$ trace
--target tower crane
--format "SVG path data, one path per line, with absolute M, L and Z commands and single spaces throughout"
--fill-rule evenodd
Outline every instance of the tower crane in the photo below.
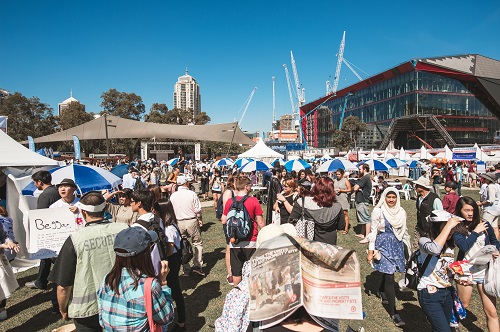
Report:
M 298 73 L 296 66 L 292 50 L 291 52 L 290 50 L 292 68 L 294 76 L 296 90 L 298 102 L 298 107 L 302 106 L 305 102 L 305 89 L 301 87 L 299 80 Z
M 272 80 L 272 84 L 273 102 L 273 118 L 272 129 L 275 130 L 276 128 L 277 121 L 276 120 L 275 100 L 275 78 L 273 75 Z
M 247 100 L 244 110 L 240 119 L 239 123 L 238 123 L 241 129 L 241 124 L 249 106 L 254 94 L 257 89 L 255 86 L 251 93 L 248 99 Z
M 345 36 L 346 32 L 344 30 L 343 35 L 337 56 L 337 63 L 335 75 L 333 85 L 330 84 L 330 81 L 326 81 L 326 95 L 332 94 L 336 94 L 340 78 L 341 67 L 343 63 L 350 69 L 357 78 L 361 81 L 363 80 L 361 76 L 355 71 L 352 64 L 344 58 Z
M 294 102 L 294 100 L 292 90 L 290 77 L 286 64 L 283 64 L 283 65 L 285 71 L 287 83 L 289 94 L 292 110 L 292 116 L 294 117 L 296 116 L 298 112 L 296 110 L 296 105 Z

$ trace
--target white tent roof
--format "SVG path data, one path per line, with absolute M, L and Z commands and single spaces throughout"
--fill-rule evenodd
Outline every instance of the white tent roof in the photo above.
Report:
M 284 156 L 268 147 L 263 141 L 258 141 L 256 145 L 249 150 L 239 155 L 238 154 L 238 158 L 251 158 L 258 159 L 266 161 L 265 159 L 268 158 L 284 158 Z
M 0 155 L 4 156 L 0 159 L 0 167 L 15 166 L 37 166 L 58 165 L 57 161 L 43 156 L 37 153 L 30 150 L 17 142 L 1 130 L 0 131 Z

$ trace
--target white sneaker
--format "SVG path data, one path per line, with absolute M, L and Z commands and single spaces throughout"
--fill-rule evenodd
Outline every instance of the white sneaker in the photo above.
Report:
M 1 312 L 0 310 L 0 321 L 2 321 L 6 319 L 7 319 L 7 312 L 6 310 L 2 310 Z

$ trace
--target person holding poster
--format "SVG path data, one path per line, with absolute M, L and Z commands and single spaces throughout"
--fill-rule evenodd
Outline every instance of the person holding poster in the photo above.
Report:
M 79 198 L 75 196 L 75 192 L 77 188 L 75 182 L 71 179 L 64 179 L 56 186 L 61 197 L 62 198 L 49 206 L 49 208 L 56 208 L 69 207 L 70 211 L 74 213 L 75 215 L 76 224 L 77 228 L 82 227 L 84 222 L 83 217 L 79 210 L 75 204 L 79 201 Z
M 83 196 L 77 204 L 85 222 L 85 226 L 67 238 L 61 250 L 48 279 L 57 285 L 57 299 L 63 320 L 73 319 L 77 331 L 102 331 L 99 321 L 97 297 L 96 293 L 105 275 L 109 273 L 115 262 L 114 242 L 117 233 L 128 227 L 125 223 L 114 223 L 104 219 L 104 212 L 107 204 L 100 192 L 89 192 Z

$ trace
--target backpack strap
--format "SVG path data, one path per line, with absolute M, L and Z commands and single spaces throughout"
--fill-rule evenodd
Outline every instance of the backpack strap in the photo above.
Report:
M 152 229 L 151 228 L 152 222 L 151 218 L 149 222 L 145 220 L 139 219 L 134 222 L 142 226 L 148 230 Z
M 182 237 L 179 229 L 177 225 L 176 224 L 172 224 L 176 229 L 178 233 L 180 238 L 181 238 L 181 241 L 180 242 L 182 247 Z M 181 252 L 181 248 L 178 248 L 175 244 L 175 242 L 172 242 L 174 246 L 174 247 L 179 254 Z
M 153 318 L 153 314 L 152 293 L 152 283 L 154 278 L 146 278 L 145 282 L 144 283 L 144 295 L 146 311 L 147 314 L 148 324 L 151 332 L 157 330 L 155 329 L 156 325 Z
M 432 257 L 432 255 L 431 254 L 427 254 L 427 256 L 425 260 L 424 261 L 423 265 L 418 269 L 418 273 L 419 279 L 421 278 L 423 273 L 424 273 L 426 269 L 429 264 Z

